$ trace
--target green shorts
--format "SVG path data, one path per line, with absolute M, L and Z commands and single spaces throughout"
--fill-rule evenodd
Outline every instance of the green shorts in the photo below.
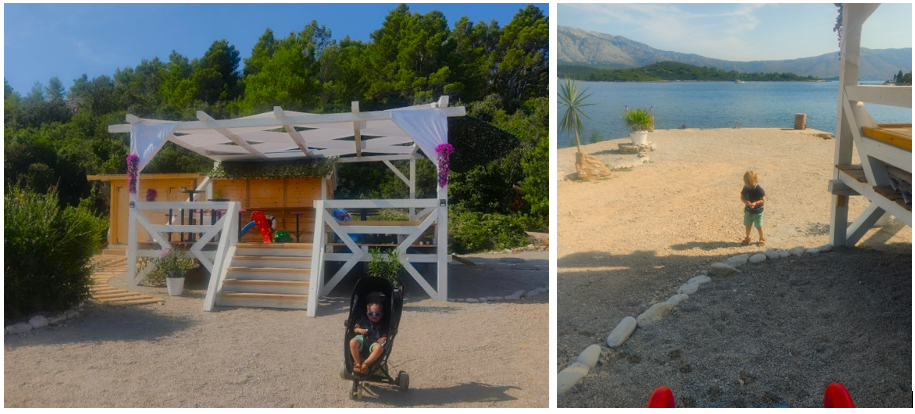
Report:
M 745 210 L 744 221 L 744 226 L 748 226 L 755 225 L 756 228 L 763 228 L 763 219 L 764 211 L 756 214 L 752 214 Z
M 356 335 L 355 338 L 359 344 L 359 348 L 360 352 L 362 351 L 364 346 L 364 339 L 362 335 Z M 373 352 L 374 348 L 377 346 L 382 346 L 376 342 L 370 345 L 369 349 L 369 353 Z

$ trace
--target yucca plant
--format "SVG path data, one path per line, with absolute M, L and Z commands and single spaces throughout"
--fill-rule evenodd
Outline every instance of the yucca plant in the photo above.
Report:
M 593 105 L 592 103 L 586 103 L 583 101 L 591 95 L 583 95 L 587 90 L 579 92 L 578 84 L 573 79 L 564 79 L 560 85 L 559 98 L 559 107 L 567 107 L 566 111 L 559 125 L 560 131 L 570 132 L 574 132 L 576 139 L 579 153 L 581 151 L 579 135 L 579 131 L 584 129 L 580 116 L 590 119 L 582 110 L 583 107 Z
M 371 262 L 368 265 L 368 273 L 370 276 L 383 278 L 389 280 L 395 288 L 400 286 L 400 276 L 401 264 L 399 260 L 399 251 L 395 248 L 387 252 L 387 258 L 384 257 L 385 252 L 379 248 L 372 248 L 369 252 L 372 258 Z

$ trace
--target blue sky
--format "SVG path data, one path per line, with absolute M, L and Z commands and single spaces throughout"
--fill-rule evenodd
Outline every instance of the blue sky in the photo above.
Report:
M 738 61 L 791 59 L 815 56 L 839 51 L 837 35 L 832 31 L 837 15 L 837 8 L 831 3 L 807 4 L 720 4 L 559 4 L 557 11 L 558 24 L 628 38 L 661 50 L 697 54 L 712 58 Z M 867 19 L 862 34 L 862 47 L 878 49 L 912 47 L 912 4 L 890 4 L 884 3 Z
M 160 58 L 166 61 L 172 49 L 190 58 L 200 57 L 214 40 L 225 38 L 239 50 L 242 58 L 248 57 L 259 36 L 270 26 L 277 37 L 286 37 L 290 31 L 299 31 L 313 19 L 329 28 L 337 40 L 349 35 L 353 39 L 369 40 L 369 34 L 381 26 L 387 13 L 398 4 L 4 4 L 4 77 L 16 91 L 25 95 L 37 81 L 45 85 L 51 77 L 58 76 L 67 88 L 73 80 L 85 73 L 91 78 L 103 74 L 111 76 L 118 67 L 134 66 L 144 59 Z M 503 28 L 525 4 L 408 4 L 411 11 L 423 13 L 438 9 L 445 14 L 451 27 L 461 16 L 466 15 L 474 22 L 496 20 Z M 544 14 L 548 14 L 548 4 L 538 4 Z

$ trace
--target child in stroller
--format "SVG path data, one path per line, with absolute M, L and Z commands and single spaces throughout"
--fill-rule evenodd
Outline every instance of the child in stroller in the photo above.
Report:
M 387 328 L 381 324 L 381 319 L 384 314 L 382 305 L 377 302 L 372 302 L 367 305 L 366 316 L 361 319 L 355 326 L 353 330 L 357 335 L 350 340 L 350 349 L 353 360 L 353 374 L 368 374 L 368 367 L 372 365 L 382 354 L 387 341 Z M 363 363 L 361 354 L 367 343 L 368 347 L 369 355 Z

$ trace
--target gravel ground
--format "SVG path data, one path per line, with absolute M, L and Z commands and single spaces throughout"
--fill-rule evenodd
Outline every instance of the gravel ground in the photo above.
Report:
M 554 371 L 566 367 L 586 346 L 601 342 L 625 316 L 637 316 L 656 301 L 666 300 L 698 270 L 706 268 L 709 264 L 737 254 L 759 252 L 772 248 L 813 247 L 828 243 L 830 206 L 826 185 L 831 176 L 835 141 L 818 138 L 802 131 L 771 129 L 659 130 L 648 137 L 659 146 L 650 156 L 652 163 L 634 168 L 631 172 L 617 172 L 609 179 L 592 182 L 558 181 L 557 255 L 558 259 L 557 362 Z M 767 246 L 757 247 L 755 229 L 751 246 L 741 246 L 744 233 L 739 195 L 745 170 L 756 170 L 768 195 L 765 219 Z M 912 229 L 896 221 L 892 225 L 870 230 L 857 245 L 859 250 L 874 249 L 885 253 L 911 255 Z M 583 150 L 610 164 L 625 162 L 631 156 L 616 153 L 615 148 L 624 139 L 583 146 Z M 559 172 L 574 172 L 574 148 L 559 149 Z M 867 206 L 866 199 L 851 197 L 849 218 L 854 219 Z M 560 400 L 560 406 L 587 405 L 587 400 L 574 400 L 575 389 Z M 731 340 L 712 349 L 720 353 L 724 349 L 745 345 Z M 784 302 L 782 312 L 790 316 L 795 302 Z M 867 256 L 861 256 L 861 266 L 878 266 Z M 643 406 L 651 390 L 638 401 L 630 406 Z M 737 372 L 741 368 L 724 365 L 722 369 Z M 904 290 L 909 304 L 912 290 Z M 716 307 L 706 308 L 714 316 Z M 910 345 L 906 360 L 911 362 Z M 906 275 L 911 275 L 910 261 Z
M 216 312 L 202 313 L 202 281 L 191 281 L 187 296 L 167 299 L 165 304 L 130 307 L 91 306 L 76 320 L 28 334 L 5 337 L 4 400 L 6 407 L 354 407 L 419 406 L 470 407 L 547 407 L 549 402 L 548 350 L 549 310 L 547 293 L 516 303 L 478 304 L 431 301 L 410 284 L 399 333 L 390 360 L 392 370 L 409 372 L 411 389 L 406 394 L 384 385 L 370 385 L 363 401 L 348 400 L 351 383 L 340 379 L 343 329 L 349 290 L 342 283 L 320 307 L 318 318 L 306 318 L 304 312 L 247 308 L 219 308 Z M 468 256 L 479 266 L 449 265 L 450 296 L 499 296 L 543 286 L 548 281 L 547 252 Z M 165 288 L 146 288 L 141 290 L 161 294 Z

